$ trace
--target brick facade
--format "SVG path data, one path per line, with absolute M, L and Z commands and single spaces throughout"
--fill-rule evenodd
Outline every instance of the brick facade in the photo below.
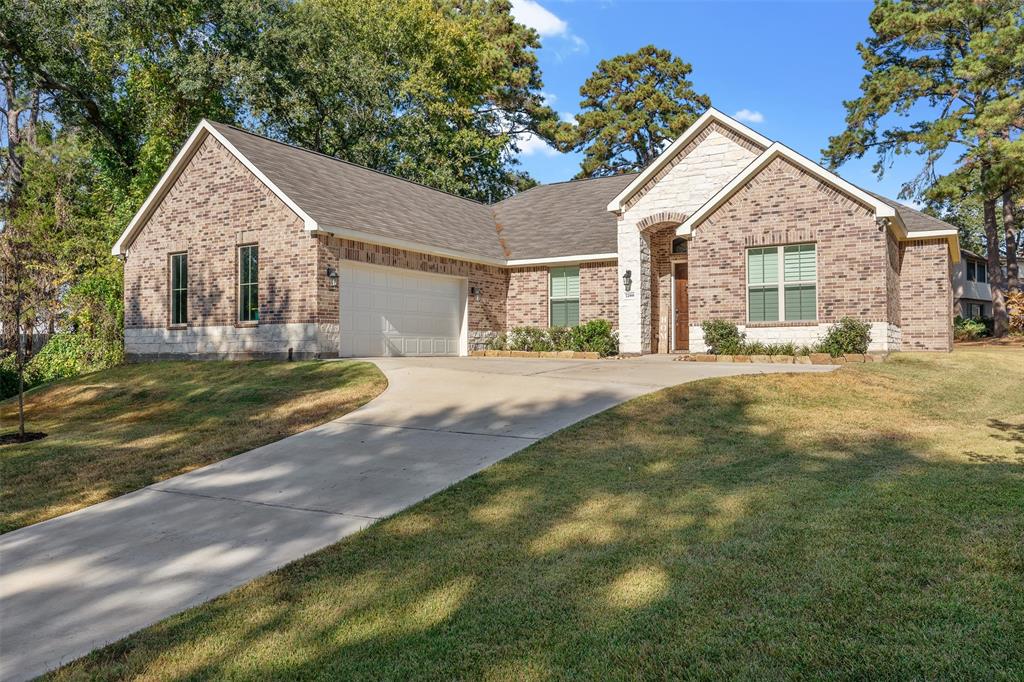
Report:
M 816 246 L 817 270 L 817 322 L 831 323 L 846 315 L 868 322 L 888 322 L 886 281 L 887 241 L 876 225 L 872 209 L 858 204 L 780 157 L 772 162 L 694 230 L 690 248 L 690 272 L 689 295 L 691 326 L 712 319 L 723 319 L 739 324 L 747 323 L 746 250 L 751 247 L 813 242 Z
M 548 326 L 549 266 L 507 267 L 387 247 L 305 230 L 302 220 L 214 139 L 204 140 L 129 247 L 124 269 L 126 350 L 129 356 L 177 356 L 228 357 L 258 355 L 320 357 L 337 355 L 340 345 L 339 290 L 328 281 L 328 268 L 340 269 L 346 261 L 465 278 L 468 296 L 468 347 L 477 348 L 495 334 L 516 326 Z M 872 323 L 875 349 L 950 350 L 952 293 L 948 247 L 944 240 L 898 241 L 891 230 L 877 224 L 873 211 L 782 158 L 776 158 L 694 229 L 688 245 L 688 295 L 691 349 L 699 350 L 699 324 L 709 319 L 726 319 L 744 328 L 752 340 L 813 342 L 829 325 L 845 315 Z M 580 321 L 605 318 L 620 330 L 623 352 L 668 352 L 672 337 L 673 267 L 672 243 L 677 226 L 750 161 L 760 147 L 715 123 L 702 133 L 632 200 L 618 223 L 619 260 L 580 263 Z M 817 320 L 804 323 L 747 323 L 746 250 L 751 247 L 807 242 L 817 245 Z M 242 244 L 259 244 L 259 324 L 238 324 L 237 249 Z M 169 326 L 169 255 L 185 251 L 189 257 L 188 326 Z M 629 270 L 634 284 L 630 295 L 623 294 L 622 277 Z
M 506 328 L 525 326 L 548 327 L 549 266 L 535 266 L 530 267 L 518 267 L 510 269 L 506 306 L 507 310 Z M 580 323 L 596 319 L 607 319 L 615 329 L 618 323 L 618 298 L 617 265 L 615 261 L 580 263 Z
M 900 246 L 901 273 L 900 282 L 900 294 L 902 313 L 902 350 L 947 351 L 952 349 L 952 309 L 953 299 L 950 264 L 947 241 L 934 239 L 904 242 Z

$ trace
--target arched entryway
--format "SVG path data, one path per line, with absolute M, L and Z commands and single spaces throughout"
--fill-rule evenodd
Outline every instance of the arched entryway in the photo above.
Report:
M 688 349 L 688 283 L 687 242 L 676 235 L 676 229 L 687 218 L 683 213 L 666 211 L 650 215 L 640 220 L 638 226 L 648 246 L 650 257 L 650 283 L 649 287 L 650 303 L 650 350 L 656 354 Z

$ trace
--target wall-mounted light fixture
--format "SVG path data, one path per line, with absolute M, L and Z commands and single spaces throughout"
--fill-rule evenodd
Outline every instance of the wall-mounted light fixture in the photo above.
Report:
M 469 291 L 471 296 L 473 297 L 474 301 L 479 302 L 482 297 L 482 287 L 471 286 Z
M 631 289 L 632 280 L 631 275 L 631 270 L 626 270 L 623 275 L 623 283 L 625 291 L 629 292 Z
M 332 266 L 327 266 L 326 271 L 326 276 L 329 288 L 333 290 L 338 288 L 339 284 L 339 277 L 337 269 Z

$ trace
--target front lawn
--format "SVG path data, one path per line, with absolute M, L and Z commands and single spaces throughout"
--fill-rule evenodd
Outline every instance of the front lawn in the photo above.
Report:
M 770 375 L 709 380 L 659 392 L 588 419 L 370 529 L 213 601 L 168 619 L 57 671 L 60 679 L 612 679 L 677 678 L 1022 679 L 1024 665 L 1024 353 L 1000 350 L 898 356 L 888 363 L 847 366 L 832 374 Z
M 163 362 L 126 365 L 38 388 L 26 394 L 27 429 L 50 434 L 43 440 L 0 447 L 0 533 L 79 509 L 313 427 L 363 405 L 382 391 L 387 382 L 373 364 L 348 362 Z M 0 403 L 0 423 L 4 432 L 17 428 L 17 397 Z

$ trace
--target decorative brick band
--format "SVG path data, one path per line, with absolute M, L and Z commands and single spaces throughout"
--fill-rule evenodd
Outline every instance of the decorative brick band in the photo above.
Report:
M 681 224 L 685 221 L 687 216 L 681 212 L 673 211 L 661 211 L 645 217 L 638 221 L 637 228 L 642 232 L 657 227 L 677 226 Z

